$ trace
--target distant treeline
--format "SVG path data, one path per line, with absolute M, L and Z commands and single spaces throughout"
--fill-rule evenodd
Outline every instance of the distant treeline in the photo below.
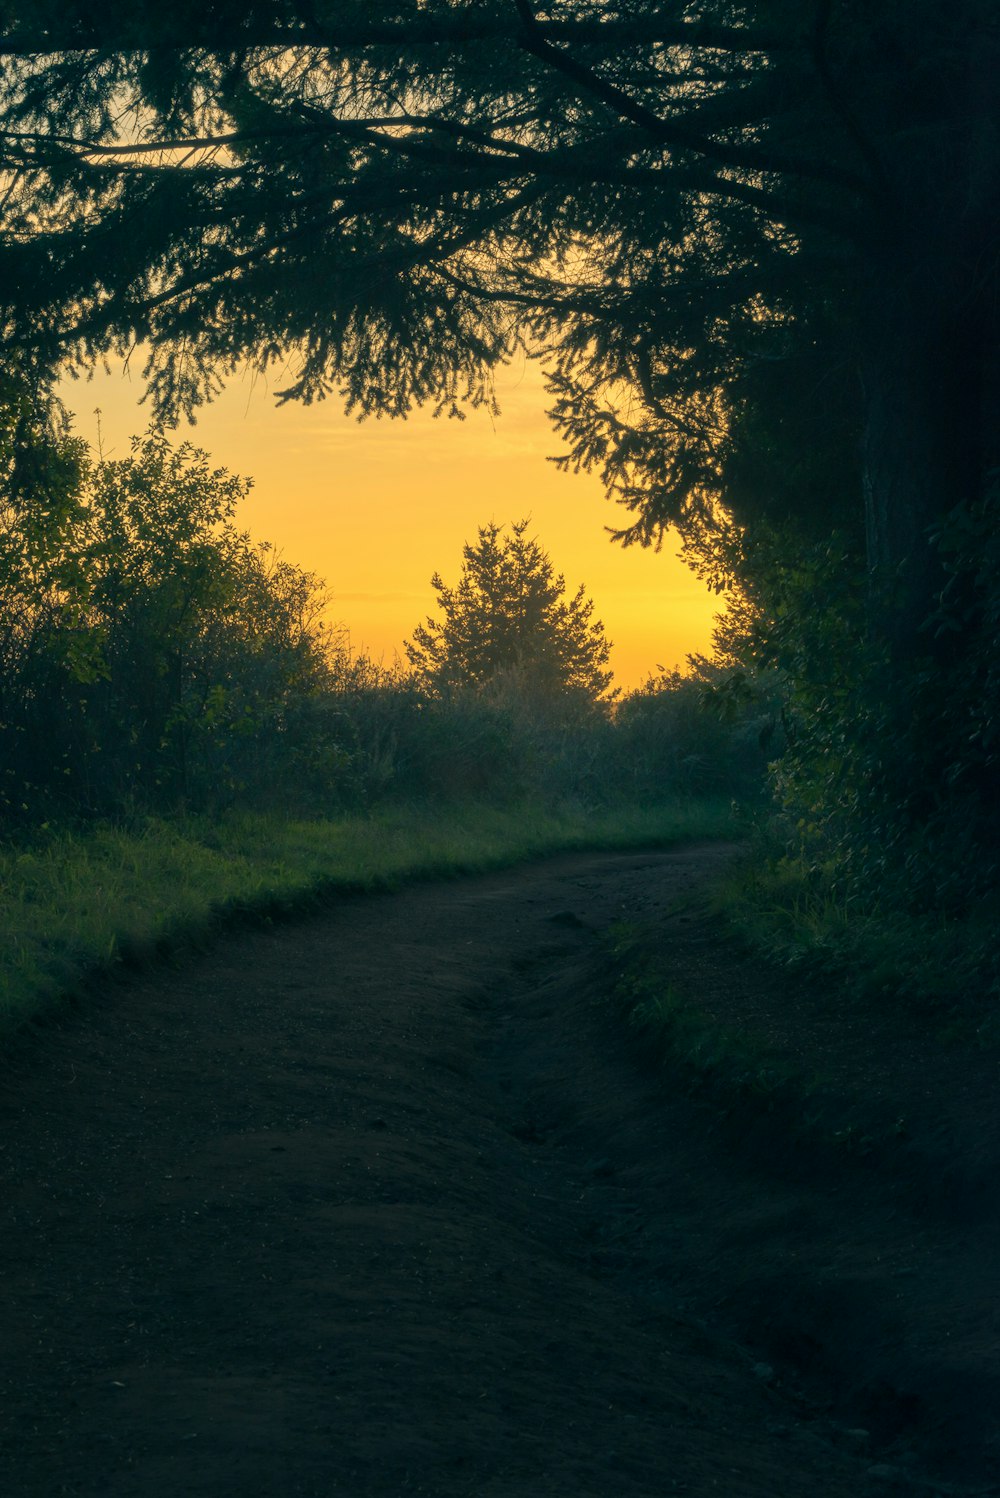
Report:
M 281 559 L 237 528 L 234 516 L 249 484 L 209 464 L 206 454 L 151 433 L 124 459 L 95 461 L 84 443 L 55 427 L 11 436 L 24 411 L 6 406 L 6 480 L 0 520 L 0 817 L 9 830 L 71 818 L 190 811 L 214 813 L 245 804 L 324 814 L 400 797 L 569 798 L 594 802 L 710 792 L 746 796 L 761 784 L 771 723 L 766 703 L 721 713 L 712 666 L 689 678 L 663 674 L 617 702 L 578 690 L 539 692 L 527 666 L 509 665 L 486 682 L 435 681 L 402 667 L 387 668 L 351 653 L 342 634 L 326 623 L 329 602 L 321 580 Z

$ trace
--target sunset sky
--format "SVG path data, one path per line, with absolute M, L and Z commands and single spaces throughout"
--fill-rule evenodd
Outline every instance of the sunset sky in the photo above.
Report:
M 688 653 L 706 651 L 718 602 L 675 556 L 669 541 L 659 555 L 613 544 L 603 527 L 619 524 L 625 513 L 609 503 L 596 476 L 564 475 L 545 459 L 561 447 L 544 414 L 545 397 L 538 365 L 524 361 L 502 372 L 497 384 L 501 416 L 474 410 L 463 423 L 416 413 L 404 421 L 364 421 L 346 417 L 336 402 L 278 408 L 264 383 L 235 380 L 192 428 L 184 426 L 177 432 L 207 450 L 215 463 L 255 480 L 238 521 L 258 539 L 272 541 L 288 560 L 321 574 L 333 595 L 332 619 L 348 627 L 352 646 L 391 663 L 414 628 L 435 605 L 430 576 L 438 569 L 448 584 L 458 580 L 463 542 L 474 538 L 478 526 L 492 520 L 503 523 L 530 515 L 533 530 L 572 590 L 583 582 L 614 645 L 612 659 L 617 685 L 635 687 L 659 666 L 682 666 Z M 99 406 L 105 455 L 126 456 L 130 436 L 148 426 L 148 409 L 139 405 L 143 383 L 116 368 L 87 382 L 66 382 L 61 393 L 76 417 L 76 430 L 96 447 Z

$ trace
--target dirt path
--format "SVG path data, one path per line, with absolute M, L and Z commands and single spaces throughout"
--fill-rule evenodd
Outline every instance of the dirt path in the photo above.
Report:
M 824 1395 L 822 1355 L 804 1383 L 770 1350 L 762 1308 L 809 1282 L 833 1298 L 830 1323 L 881 1325 L 886 1281 L 873 1266 L 896 1251 L 920 1261 L 923 1239 L 881 1187 L 846 1178 L 815 1182 L 741 1162 L 730 1137 L 641 1068 L 603 1004 L 599 934 L 615 917 L 655 915 L 710 874 L 726 851 L 706 848 L 656 855 L 565 858 L 500 875 L 346 903 L 318 918 L 225 939 L 207 957 L 114 989 L 86 1014 L 23 1048 L 6 1070 L 0 1116 L 4 1356 L 0 1490 L 8 1498 L 79 1494 L 128 1498 L 328 1495 L 499 1498 L 655 1498 L 672 1493 L 740 1498 L 860 1498 L 868 1494 L 974 1491 L 920 1476 L 896 1393 L 861 1432 Z

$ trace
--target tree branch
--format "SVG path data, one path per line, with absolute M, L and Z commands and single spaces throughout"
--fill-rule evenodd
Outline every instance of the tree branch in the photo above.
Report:
M 228 22 L 215 25 L 200 7 L 193 15 L 180 14 L 169 31 L 159 19 L 155 30 L 157 47 L 223 51 L 304 45 L 347 50 L 404 46 L 433 47 L 505 42 L 516 45 L 521 39 L 521 28 L 495 15 L 479 15 L 467 10 L 448 18 L 410 17 L 398 20 L 330 21 L 304 16 L 292 23 L 252 15 L 238 25 Z M 802 39 L 785 31 L 754 31 L 749 28 L 655 16 L 625 20 L 551 20 L 533 23 L 537 33 L 555 43 L 627 47 L 652 45 L 747 54 L 801 50 Z M 26 24 L 9 26 L 0 36 L 0 55 L 33 56 L 75 51 L 143 51 L 142 24 L 126 26 L 90 19 L 57 28 Z
M 526 0 L 514 0 L 525 27 L 521 47 L 573 81 L 622 117 L 631 121 L 663 145 L 693 152 L 721 165 L 763 173 L 801 176 L 859 193 L 866 189 L 864 180 L 828 161 L 807 161 L 751 146 L 723 142 L 687 129 L 681 121 L 665 119 L 590 68 L 578 63 L 564 50 L 554 45 L 534 18 Z

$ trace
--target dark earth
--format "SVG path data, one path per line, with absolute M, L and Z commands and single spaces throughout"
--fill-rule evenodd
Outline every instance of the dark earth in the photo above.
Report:
M 207 953 L 106 985 L 73 1014 L 21 1038 L 4 1061 L 0 1130 L 4 1342 L 0 1490 L 5 1498 L 76 1494 L 133 1498 L 324 1495 L 502 1498 L 868 1498 L 868 1494 L 997 1494 L 998 1330 L 996 1055 L 914 1020 L 866 1014 L 747 958 L 698 900 L 733 850 L 706 846 L 665 853 L 560 857 L 509 872 L 335 902 L 321 914 L 220 938 Z M 622 918 L 649 926 L 669 980 L 728 1025 L 756 1031 L 807 1070 L 818 1065 L 829 1090 L 898 1119 L 899 1150 L 825 1147 L 746 1104 L 732 1112 L 682 1074 L 653 1066 L 608 999 L 616 976 L 605 933 Z

